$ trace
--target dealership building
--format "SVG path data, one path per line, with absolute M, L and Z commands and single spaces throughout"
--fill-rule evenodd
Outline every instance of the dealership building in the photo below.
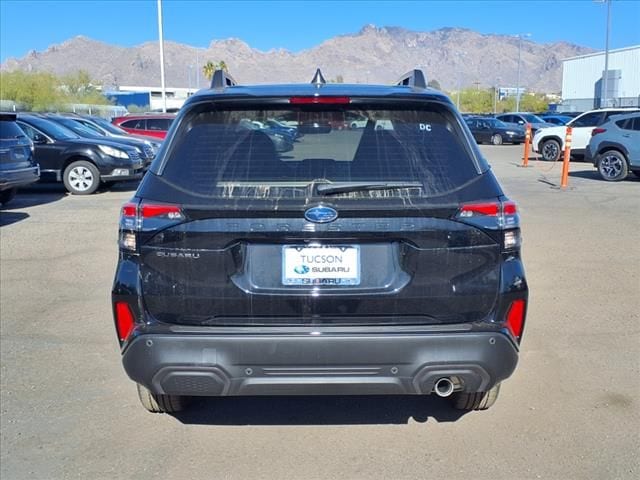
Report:
M 616 106 L 640 106 L 640 45 L 609 51 L 609 58 L 606 101 L 602 102 L 602 89 L 605 70 L 605 52 L 600 52 L 568 58 L 563 61 L 562 98 L 562 111 L 585 111 L 595 108 Z

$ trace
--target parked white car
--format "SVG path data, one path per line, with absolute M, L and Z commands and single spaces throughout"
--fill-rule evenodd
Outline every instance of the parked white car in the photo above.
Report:
M 565 143 L 566 127 L 571 126 L 573 130 L 572 133 L 572 139 L 571 152 L 572 156 L 583 157 L 587 146 L 591 138 L 592 130 L 596 127 L 607 121 L 610 116 L 626 113 L 631 113 L 635 111 L 640 111 L 638 108 L 606 108 L 586 112 L 573 119 L 565 126 L 557 126 L 545 128 L 537 131 L 533 138 L 532 145 L 533 151 L 540 154 L 545 161 L 555 161 L 559 159 L 565 147 Z

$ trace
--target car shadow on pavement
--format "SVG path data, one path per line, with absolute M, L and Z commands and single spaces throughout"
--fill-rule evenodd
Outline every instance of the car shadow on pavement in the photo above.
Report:
M 241 426 L 252 425 L 274 426 L 323 425 L 356 425 L 407 424 L 411 419 L 419 423 L 425 423 L 431 418 L 439 422 L 454 422 L 468 412 L 453 409 L 448 400 L 433 396 L 415 396 L 303 396 L 194 398 L 186 411 L 174 414 L 175 418 L 185 424 Z
M 0 227 L 9 225 L 13 224 L 23 220 L 29 217 L 29 215 L 25 213 L 21 212 L 11 212 L 0 210 Z
M 570 171 L 569 174 L 570 177 L 582 178 L 584 179 L 598 181 L 604 183 L 616 183 L 614 182 L 608 182 L 602 178 L 597 170 L 593 170 L 591 171 L 587 170 L 585 171 Z M 628 181 L 636 182 L 640 182 L 640 177 L 630 172 L 629 174 L 623 182 L 630 182 Z
M 28 213 L 16 211 L 22 209 L 54 202 L 59 200 L 66 195 L 65 189 L 55 188 L 51 188 L 51 185 L 42 184 L 44 185 L 36 185 L 23 189 L 19 189 L 16 195 L 10 202 L 5 205 L 0 206 L 0 226 L 5 226 L 22 221 L 30 217 Z

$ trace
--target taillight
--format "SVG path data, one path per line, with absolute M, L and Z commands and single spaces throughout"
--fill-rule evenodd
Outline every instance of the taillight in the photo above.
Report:
M 121 342 L 126 340 L 134 329 L 135 323 L 134 316 L 127 302 L 116 302 L 115 307 L 116 326 L 118 337 Z
M 526 305 L 525 300 L 521 299 L 512 302 L 507 313 L 506 320 L 506 326 L 515 338 L 519 341 L 522 335 L 524 324 Z
M 494 230 L 501 230 L 504 232 L 502 241 L 503 251 L 507 252 L 519 248 L 521 243 L 518 212 L 516 204 L 511 201 L 489 201 L 485 202 L 475 202 L 463 204 L 458 211 L 456 218 L 467 223 L 483 228 Z
M 136 203 L 135 201 L 124 204 L 121 210 L 119 244 L 121 249 L 132 252 L 137 252 L 138 233 L 140 232 L 156 230 L 182 221 L 186 218 L 180 206 L 171 204 L 151 203 L 146 202 Z
M 330 104 L 349 104 L 351 101 L 350 97 L 342 96 L 305 96 L 303 97 L 292 97 L 288 100 L 290 104 L 306 105 L 311 104 L 321 104 L 325 105 Z
M 592 136 L 594 136 L 601 133 L 605 133 L 607 130 L 603 128 L 594 128 L 591 133 Z
M 158 217 L 165 217 L 172 220 L 179 219 L 183 219 L 182 211 L 180 207 L 175 205 L 161 204 L 149 204 L 143 203 L 140 208 L 140 214 L 142 219 Z

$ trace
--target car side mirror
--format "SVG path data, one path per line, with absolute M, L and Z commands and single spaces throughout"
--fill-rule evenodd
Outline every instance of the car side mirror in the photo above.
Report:
M 521 120 L 519 120 L 518 123 L 520 125 L 524 125 L 525 122 Z

